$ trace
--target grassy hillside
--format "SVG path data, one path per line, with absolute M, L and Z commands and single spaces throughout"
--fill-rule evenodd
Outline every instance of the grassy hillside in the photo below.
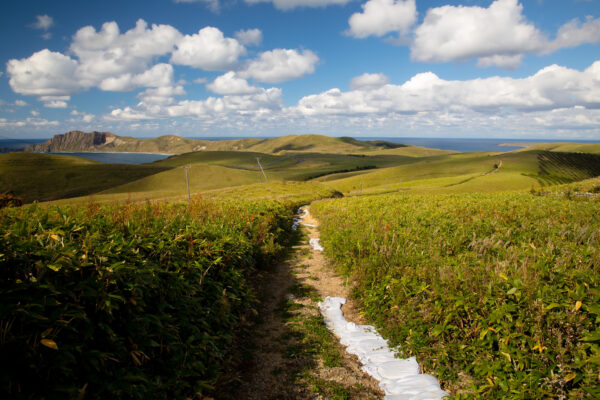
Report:
M 525 152 L 495 153 L 490 152 L 458 154 L 434 157 L 416 161 L 410 164 L 347 176 L 348 175 L 331 176 L 320 179 L 335 189 L 345 193 L 374 193 L 390 191 L 407 190 L 442 193 L 467 192 L 485 192 L 526 189 L 533 187 L 572 182 L 600 175 L 600 156 L 596 155 L 539 151 L 529 151 Z
M 153 164 L 162 166 L 175 167 L 198 163 L 217 165 L 228 167 L 239 167 L 251 169 L 258 169 L 257 158 L 259 158 L 263 167 L 268 167 L 272 164 L 278 164 L 289 159 L 289 157 L 254 152 L 240 151 L 196 151 L 172 156 L 163 160 L 157 161 Z M 293 160 L 291 164 L 295 163 Z
M 0 192 L 10 191 L 23 198 L 25 202 L 42 201 L 86 195 L 152 175 L 166 170 L 167 167 L 152 165 L 105 164 L 84 159 L 79 157 L 26 153 L 11 153 L 7 154 L 0 154 Z
M 516 151 L 544 150 L 548 151 L 563 152 L 588 153 L 593 154 L 600 154 L 600 143 L 587 143 L 587 144 L 568 142 L 558 142 L 556 143 L 524 143 L 522 144 L 528 147 Z
M 410 145 L 396 148 L 384 149 L 371 150 L 363 152 L 362 154 L 375 155 L 396 155 L 403 156 L 420 158 L 421 157 L 429 157 L 441 155 L 453 154 L 457 154 L 458 152 L 450 150 L 445 150 L 429 148 L 418 146 L 414 146 Z
M 188 171 L 188 175 L 190 190 L 192 192 L 242 185 L 259 182 L 261 178 L 258 172 L 245 170 L 228 168 L 215 165 L 201 164 L 191 164 Z M 104 191 L 99 194 L 131 193 L 138 192 L 158 192 L 167 195 L 172 195 L 187 192 L 185 172 L 185 169 L 180 167 L 157 173 L 147 177 L 122 185 Z
M 314 203 L 310 209 L 320 219 L 322 239 L 327 255 L 352 284 L 366 316 L 379 327 L 392 342 L 399 345 L 402 356 L 415 355 L 426 371 L 435 374 L 455 398 L 507 399 L 512 398 L 599 398 L 600 378 L 598 366 L 600 356 L 598 320 L 600 313 L 600 221 L 597 201 L 585 199 L 570 200 L 567 196 L 537 196 L 526 193 L 495 193 L 491 194 L 429 195 L 403 194 L 347 198 Z

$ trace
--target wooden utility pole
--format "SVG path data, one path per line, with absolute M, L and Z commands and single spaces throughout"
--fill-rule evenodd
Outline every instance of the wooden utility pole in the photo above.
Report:
M 258 157 L 256 157 L 258 165 L 264 177 L 266 182 L 268 183 L 268 179 L 260 162 L 260 158 Z
M 186 182 L 188 197 L 188 202 L 191 202 L 190 189 L 189 184 L 189 180 L 188 171 L 190 167 L 191 166 L 185 166 L 184 168 L 185 170 Z

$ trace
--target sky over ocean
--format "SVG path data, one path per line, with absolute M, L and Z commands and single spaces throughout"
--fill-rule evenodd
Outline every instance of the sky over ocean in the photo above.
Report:
M 454 138 L 600 139 L 600 2 L 581 0 L 428 0 L 201 0 L 106 1 L 96 2 L 65 0 L 58 2 L 24 0 L 0 3 L 0 137 L 5 138 L 41 138 L 75 129 L 105 131 L 141 137 L 175 134 L 186 136 L 274 136 L 290 134 L 316 133 L 336 136 Z

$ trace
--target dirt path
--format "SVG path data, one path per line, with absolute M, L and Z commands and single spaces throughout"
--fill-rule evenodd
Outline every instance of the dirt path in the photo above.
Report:
M 343 297 L 347 299 L 346 303 L 342 308 L 344 315 L 348 321 L 358 324 L 367 324 L 352 300 L 350 294 L 350 288 L 346 286 L 343 279 L 334 273 L 333 269 L 328 266 L 323 255 L 320 251 L 313 251 L 311 260 L 307 263 L 307 267 L 304 273 L 297 275 L 301 278 L 304 279 L 316 289 L 322 299 L 327 296 L 338 297 Z M 303 219 L 304 229 L 308 238 L 319 238 L 318 223 L 310 213 Z
M 317 302 L 329 295 L 349 298 L 349 292 L 342 279 L 332 272 L 320 251 L 314 250 L 309 244 L 309 238 L 319 238 L 316 220 L 309 215 L 304 218 L 303 223 L 314 227 L 304 225 L 300 228 L 302 237 L 287 261 L 279 265 L 262 279 L 264 283 L 259 315 L 262 321 L 253 329 L 253 336 L 244 344 L 249 351 L 246 364 L 236 379 L 239 383 L 237 389 L 216 397 L 224 399 L 383 399 L 383 394 L 375 380 L 361 370 L 357 357 L 348 354 L 338 341 L 327 329 L 317 306 Z M 346 319 L 361 324 L 365 323 L 350 298 L 343 309 Z

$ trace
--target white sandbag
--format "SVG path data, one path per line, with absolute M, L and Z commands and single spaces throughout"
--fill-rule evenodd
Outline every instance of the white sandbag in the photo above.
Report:
M 380 382 L 380 386 L 385 394 L 385 399 L 396 400 L 424 400 L 428 399 L 435 400 L 441 399 L 448 394 L 441 389 L 436 378 L 430 375 L 420 374 L 420 369 L 415 357 L 400 359 L 394 357 L 394 353 L 389 348 L 387 341 L 378 335 L 374 327 L 367 325 L 359 325 L 346 321 L 340 308 L 347 301 L 343 298 L 337 297 L 327 297 L 318 304 L 327 326 L 339 337 L 342 344 L 347 346 L 347 352 L 357 355 L 362 364 L 362 370 Z
M 325 249 L 321 246 L 320 242 L 320 239 L 318 238 L 311 238 L 309 241 L 309 245 L 316 251 L 322 251 Z

